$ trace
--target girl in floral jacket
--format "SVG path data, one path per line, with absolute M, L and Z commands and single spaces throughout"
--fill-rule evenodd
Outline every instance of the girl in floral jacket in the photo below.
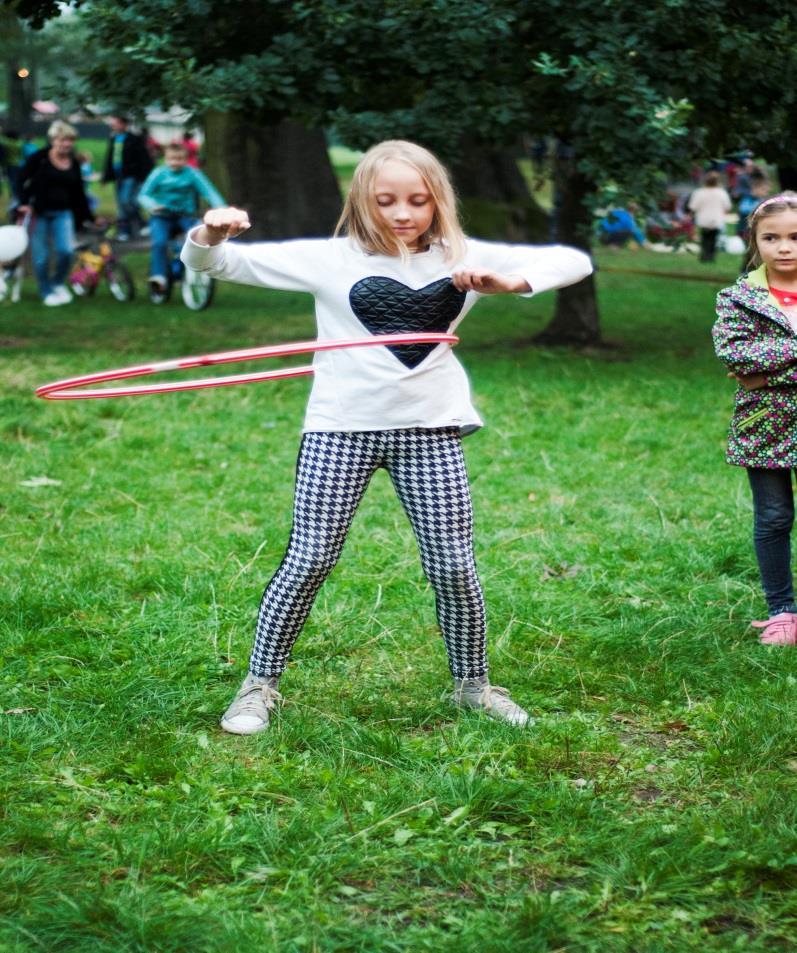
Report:
M 790 537 L 794 520 L 793 471 L 797 466 L 797 192 L 785 192 L 761 203 L 750 216 L 750 260 L 758 267 L 719 293 L 713 335 L 716 353 L 730 368 L 730 375 L 739 382 L 729 434 L 727 462 L 747 468 L 754 504 L 754 545 L 769 613 L 767 621 L 751 623 L 762 631 L 760 641 L 767 645 L 797 645 L 797 612 L 792 575 Z

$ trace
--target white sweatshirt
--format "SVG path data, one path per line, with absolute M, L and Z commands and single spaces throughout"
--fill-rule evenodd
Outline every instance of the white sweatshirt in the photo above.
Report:
M 728 192 L 720 186 L 711 186 L 709 187 L 700 187 L 693 192 L 688 203 L 689 209 L 695 212 L 695 220 L 698 228 L 725 230 L 725 217 L 732 207 L 732 203 Z
M 226 242 L 210 247 L 197 244 L 190 233 L 180 256 L 186 266 L 220 279 L 276 289 L 307 292 L 315 296 L 318 339 L 350 339 L 385 333 L 453 332 L 482 294 L 458 292 L 449 280 L 453 270 L 438 245 L 403 262 L 400 258 L 366 253 L 347 238 L 255 243 Z M 314 380 L 304 422 L 304 431 L 361 431 L 458 426 L 465 434 L 483 425 L 471 401 L 468 377 L 448 344 L 394 348 L 379 346 L 319 352 L 313 357 Z M 533 290 L 526 296 L 575 283 L 592 273 L 591 261 L 585 253 L 565 246 L 530 246 L 501 244 L 468 239 L 463 266 L 522 276 Z

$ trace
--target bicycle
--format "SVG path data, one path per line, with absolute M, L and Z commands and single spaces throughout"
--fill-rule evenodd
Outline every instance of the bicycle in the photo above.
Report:
M 213 300 L 215 289 L 215 280 L 204 273 L 185 268 L 179 257 L 185 234 L 176 225 L 169 242 L 167 278 L 166 286 L 150 281 L 149 296 L 152 303 L 161 304 L 168 302 L 175 284 L 179 283 L 183 302 L 190 309 L 196 311 L 205 310 Z
M 112 296 L 119 302 L 130 302 L 135 296 L 135 286 L 130 270 L 117 257 L 110 241 L 104 237 L 110 225 L 104 225 L 98 231 L 98 235 L 78 244 L 76 248 L 77 262 L 68 278 L 69 286 L 75 295 L 81 297 L 93 295 L 103 277 L 106 281 Z

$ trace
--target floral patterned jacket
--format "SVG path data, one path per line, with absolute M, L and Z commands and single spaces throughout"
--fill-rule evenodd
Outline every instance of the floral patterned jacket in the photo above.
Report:
M 768 385 L 748 392 L 740 385 L 736 392 L 734 412 L 730 426 L 726 459 L 728 463 L 739 466 L 774 469 L 797 468 L 797 335 L 769 289 L 764 265 L 719 293 L 717 301 L 717 318 L 712 331 L 716 355 L 734 372 L 745 374 L 763 373 Z

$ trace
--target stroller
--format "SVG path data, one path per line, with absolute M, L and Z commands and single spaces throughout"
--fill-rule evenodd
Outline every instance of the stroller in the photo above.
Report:
M 23 257 L 28 247 L 29 241 L 28 231 L 30 222 L 30 212 L 21 217 L 15 216 L 12 210 L 12 217 L 17 217 L 17 224 L 8 225 L 0 227 L 0 302 L 8 300 L 12 303 L 18 303 L 21 296 L 21 290 L 24 274 Z

